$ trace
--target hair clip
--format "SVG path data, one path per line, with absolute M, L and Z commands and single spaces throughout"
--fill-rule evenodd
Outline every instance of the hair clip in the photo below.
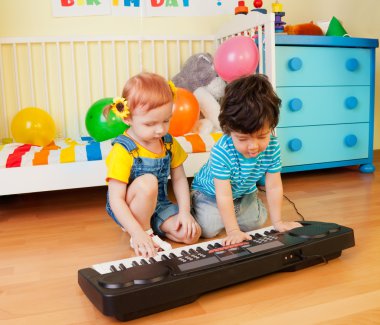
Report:
M 115 97 L 113 100 L 113 104 L 111 105 L 112 109 L 112 110 L 115 114 L 117 116 L 123 119 L 129 116 L 130 113 L 127 101 L 125 98 L 121 97 Z
M 169 80 L 168 83 L 169 86 L 173 95 L 173 100 L 177 99 L 176 98 L 177 92 L 177 88 L 173 82 L 174 81 Z

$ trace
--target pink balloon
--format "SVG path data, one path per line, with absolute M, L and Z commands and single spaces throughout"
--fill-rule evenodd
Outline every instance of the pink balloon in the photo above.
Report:
M 220 45 L 215 54 L 214 61 L 214 66 L 215 70 L 222 79 L 229 82 L 241 77 L 249 75 L 255 72 L 259 61 L 259 52 L 254 40 L 249 37 L 241 36 L 237 36 L 232 38 L 231 38 Z

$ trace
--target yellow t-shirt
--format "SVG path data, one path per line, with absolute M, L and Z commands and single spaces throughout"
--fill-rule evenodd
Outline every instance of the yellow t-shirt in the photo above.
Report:
M 107 182 L 111 179 L 118 180 L 125 183 L 128 183 L 133 163 L 134 158 L 121 144 L 115 143 L 106 159 L 107 172 L 107 176 L 106 180 Z M 170 167 L 172 169 L 180 166 L 187 158 L 187 154 L 175 138 L 173 136 L 173 143 L 171 149 L 172 154 Z M 160 154 L 157 154 L 150 151 L 136 142 L 135 143 L 138 149 L 139 157 L 144 158 L 161 158 L 165 157 L 166 151 L 164 143 L 162 141 L 162 150 Z

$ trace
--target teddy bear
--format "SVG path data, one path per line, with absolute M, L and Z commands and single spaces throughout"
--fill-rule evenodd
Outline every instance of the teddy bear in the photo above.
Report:
M 224 80 L 218 76 L 213 66 L 213 56 L 209 53 L 198 53 L 189 57 L 185 62 L 180 72 L 173 77 L 172 80 L 177 87 L 186 89 L 192 92 L 198 101 L 201 113 L 201 117 L 194 127 L 192 131 L 197 133 L 208 134 L 214 131 L 220 130 L 218 118 L 220 107 L 219 101 L 224 94 L 226 84 Z

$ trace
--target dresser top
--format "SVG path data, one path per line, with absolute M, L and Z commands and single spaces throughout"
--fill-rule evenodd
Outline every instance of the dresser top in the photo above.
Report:
M 276 45 L 290 45 L 298 46 L 296 45 L 307 46 L 314 46 L 337 47 L 348 47 L 371 48 L 377 48 L 379 45 L 378 39 L 360 38 L 349 37 L 333 36 L 321 36 L 299 35 L 276 35 Z

